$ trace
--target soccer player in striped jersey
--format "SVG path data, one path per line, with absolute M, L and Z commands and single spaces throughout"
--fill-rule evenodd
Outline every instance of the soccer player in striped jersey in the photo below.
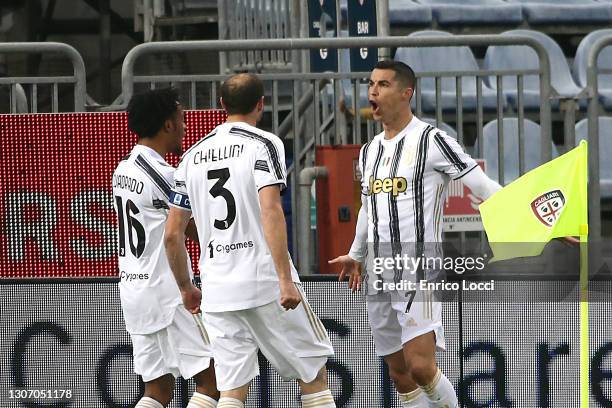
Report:
M 398 255 L 420 256 L 423 252 L 434 251 L 428 255 L 439 255 L 436 244 L 442 241 L 442 213 L 446 188 L 450 180 L 461 179 L 479 199 L 486 199 L 501 187 L 488 178 L 472 158 L 464 152 L 457 142 L 442 131 L 420 120 L 412 114 L 410 104 L 416 85 L 414 71 L 404 63 L 395 61 L 381 61 L 375 66 L 369 81 L 369 99 L 375 119 L 382 122 L 383 132 L 361 148 L 359 159 L 362 190 L 362 206 L 359 212 L 355 239 L 349 253 L 329 262 L 342 265 L 340 279 L 349 274 L 349 287 L 354 290 L 361 289 L 361 264 L 367 257 L 365 286 L 368 315 L 377 354 L 384 357 L 404 407 L 454 408 L 459 405 L 452 384 L 438 368 L 435 359 L 435 349 L 444 350 L 445 344 L 441 315 L 441 302 L 427 298 L 424 292 L 381 290 L 381 281 L 397 281 L 397 269 L 392 270 L 390 276 L 373 271 L 376 259 L 394 258 Z M 421 270 L 415 275 L 434 272 Z M 405 277 L 407 271 L 399 271 L 399 275 Z
M 144 397 L 136 404 L 136 408 L 164 408 L 172 399 L 176 376 L 195 379 L 196 389 L 187 408 L 216 408 L 219 393 L 216 388 L 211 349 L 200 317 L 188 312 L 182 304 L 181 294 L 173 276 L 163 246 L 163 235 L 169 208 L 169 201 L 174 170 L 163 158 L 168 153 L 180 154 L 185 125 L 181 106 L 174 90 L 161 89 L 135 95 L 128 104 L 128 128 L 137 135 L 138 141 L 128 156 L 119 163 L 113 175 L 114 206 L 118 216 L 120 296 L 126 327 L 133 345 L 134 371 L 142 377 L 145 384 Z M 187 227 L 188 236 L 197 239 L 195 227 L 192 222 Z
M 278 137 L 255 127 L 264 112 L 264 90 L 262 81 L 254 74 L 238 74 L 225 81 L 221 88 L 221 103 L 228 114 L 227 122 L 206 136 L 184 154 L 175 174 L 175 185 L 166 232 L 166 250 L 186 305 L 195 308 L 201 307 L 190 294 L 195 290 L 187 276 L 184 242 L 184 230 L 192 214 L 198 229 L 201 250 L 200 265 L 203 289 L 201 306 L 215 356 L 217 382 L 221 395 L 218 408 L 243 408 L 251 380 L 259 373 L 257 352 L 261 351 L 284 380 L 297 379 L 302 391 L 302 407 L 307 408 L 332 408 L 335 403 L 327 384 L 326 361 L 333 351 L 327 332 L 309 305 L 287 250 L 287 232 L 279 193 L 286 188 L 286 173 L 283 143 Z

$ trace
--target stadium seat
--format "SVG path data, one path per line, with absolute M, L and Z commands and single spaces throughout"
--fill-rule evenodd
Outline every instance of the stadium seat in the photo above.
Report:
M 431 24 L 433 17 L 431 8 L 429 6 L 420 4 L 418 2 L 410 0 L 389 0 L 389 21 L 391 25 L 427 25 Z
M 600 170 L 600 179 L 601 197 L 607 199 L 612 199 L 612 167 L 609 161 L 612 156 L 612 135 L 610 135 L 610 129 L 612 129 L 612 117 L 599 117 L 599 148 Z M 588 119 L 583 119 L 575 125 L 576 144 L 581 140 L 588 140 Z
M 389 21 L 390 25 L 411 25 L 430 25 L 433 19 L 431 7 L 424 5 L 412 0 L 389 0 Z M 347 21 L 348 11 L 347 0 L 341 0 L 340 3 L 341 13 L 343 21 Z
M 435 20 L 441 25 L 474 24 L 520 24 L 523 20 L 522 9 L 520 5 L 514 4 L 509 4 L 501 0 L 415 0 L 420 3 L 431 7 L 432 13 Z
M 522 5 L 524 19 L 530 24 L 546 24 L 569 23 L 573 25 L 578 24 L 593 24 L 610 23 L 612 16 L 612 5 L 608 3 L 589 0 L 506 0 L 507 2 Z
M 504 162 L 504 185 L 519 178 L 519 152 L 518 135 L 519 123 L 517 118 L 503 118 L 503 124 Z M 483 128 L 483 155 L 486 162 L 486 174 L 494 180 L 499 181 L 498 164 L 498 120 L 496 119 L 486 124 Z M 525 172 L 533 169 L 541 164 L 541 130 L 539 124 L 525 118 L 524 123 L 524 134 Z M 552 145 L 553 158 L 557 156 L 557 149 Z
M 552 86 L 561 97 L 572 98 L 577 96 L 581 90 L 574 82 L 566 59 L 559 45 L 546 35 L 540 32 L 525 30 L 511 30 L 501 34 L 510 36 L 515 35 L 531 37 L 542 44 L 546 48 L 550 61 Z M 539 69 L 539 61 L 535 50 L 527 46 L 492 46 L 487 49 L 484 60 L 484 66 L 485 70 L 534 69 Z M 539 78 L 535 75 L 525 75 L 523 85 L 523 102 L 525 109 L 539 109 L 540 103 L 540 97 Z M 516 76 L 503 76 L 503 91 L 512 105 L 517 107 L 517 83 Z M 496 89 L 496 77 L 488 77 L 487 82 L 491 88 Z M 559 103 L 557 99 L 553 103 L 553 108 L 558 109 Z
M 593 31 L 583 38 L 578 47 L 573 65 L 573 71 L 574 77 L 579 87 L 587 87 L 587 60 L 589 52 L 594 43 L 600 38 L 608 36 L 612 36 L 612 29 L 603 29 L 601 30 Z M 612 75 L 599 74 L 598 77 L 598 87 L 599 99 L 606 109 L 612 109 Z M 612 46 L 603 48 L 599 55 L 597 64 L 599 68 L 609 69 L 612 68 Z
M 473 54 L 469 47 L 431 47 L 415 48 L 401 47 L 396 50 L 395 59 L 406 63 L 412 67 L 416 73 L 433 71 L 440 72 L 473 71 L 478 71 L 479 67 Z M 424 77 L 420 82 L 423 112 L 435 112 L 436 102 L 435 81 L 433 77 Z M 456 109 L 456 80 L 452 77 L 448 77 L 441 80 L 441 95 L 442 109 L 446 111 L 452 111 Z M 462 97 L 463 109 L 469 111 L 476 111 L 476 80 L 474 76 L 462 77 Z M 482 101 L 484 109 L 495 110 L 497 105 L 496 93 L 483 83 L 482 92 Z M 412 33 L 409 37 L 442 36 L 449 36 L 453 35 L 444 31 L 421 31 Z M 413 107 L 415 102 L 416 96 L 413 100 Z

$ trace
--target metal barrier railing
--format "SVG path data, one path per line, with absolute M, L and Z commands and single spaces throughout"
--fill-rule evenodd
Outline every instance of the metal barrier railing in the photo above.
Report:
M 256 38 L 263 39 L 279 39 L 297 37 L 295 30 L 299 23 L 291 0 L 218 0 L 218 31 L 220 40 L 243 40 Z M 292 56 L 288 51 L 275 49 L 253 51 L 240 51 L 220 54 L 220 72 L 224 74 L 228 70 L 247 70 L 262 69 L 287 70 L 291 68 Z
M 599 134 L 599 128 L 598 117 L 602 113 L 598 93 L 598 74 L 611 74 L 612 70 L 599 69 L 598 64 L 598 58 L 602 50 L 607 46 L 612 45 L 612 36 L 607 36 L 599 39 L 593 44 L 588 53 L 587 68 L 588 112 L 588 172 L 589 176 L 588 193 L 589 199 L 588 203 L 589 217 L 589 240 L 598 242 L 601 238 L 601 206 L 600 175 Z M 591 265 L 600 265 L 600 259 L 593 258 L 591 253 L 590 261 Z
M 550 64 L 545 48 L 532 38 L 519 36 L 497 36 L 471 35 L 447 37 L 397 37 L 236 40 L 167 42 L 148 43 L 136 46 L 126 55 L 122 69 L 122 93 L 124 101 L 129 101 L 134 91 L 135 84 L 147 83 L 152 87 L 159 83 L 176 84 L 189 84 L 189 107 L 197 109 L 195 94 L 198 87 L 207 86 L 209 90 L 211 106 L 217 107 L 216 87 L 230 75 L 136 75 L 134 71 L 136 61 L 146 55 L 193 52 L 268 51 L 274 50 L 289 51 L 326 48 L 351 48 L 374 47 L 379 48 L 461 46 L 500 46 L 523 45 L 533 48 L 539 57 L 539 70 L 525 70 L 441 72 L 422 72 L 417 75 L 418 82 L 427 77 L 435 77 L 436 89 L 436 121 L 442 122 L 443 114 L 441 106 L 441 80 L 445 77 L 454 77 L 457 82 L 457 100 L 456 118 L 460 141 L 462 141 L 463 116 L 461 78 L 471 76 L 476 78 L 476 110 L 474 117 L 476 124 L 477 140 L 481 141 L 485 115 L 483 111 L 482 84 L 484 77 L 494 77 L 497 81 L 497 109 L 494 117 L 501 122 L 504 117 L 504 98 L 501 77 L 510 75 L 517 76 L 518 91 L 518 117 L 521 124 L 524 116 L 522 100 L 522 78 L 527 75 L 539 75 L 540 93 L 539 121 L 541 128 L 541 163 L 550 160 L 552 156 L 551 115 L 550 99 L 554 96 L 551 84 Z M 270 129 L 281 137 L 289 135 L 293 138 L 294 163 L 289 168 L 292 196 L 293 243 L 297 243 L 298 231 L 309 231 L 309 219 L 297 219 L 297 176 L 304 167 L 312 166 L 314 146 L 321 144 L 359 143 L 363 141 L 361 115 L 357 105 L 359 97 L 359 80 L 368 78 L 369 73 L 314 73 L 294 72 L 290 73 L 260 74 L 270 90 L 272 121 Z M 353 117 L 349 123 L 350 135 L 339 136 L 347 126 L 335 112 L 341 97 L 333 90 L 339 87 L 324 86 L 325 81 L 350 80 L 353 93 Z M 499 181 L 504 183 L 503 164 L 503 126 L 498 126 L 498 145 L 500 149 L 498 157 Z M 519 164 L 520 174 L 524 173 L 524 133 L 519 126 Z M 372 138 L 378 126 L 368 120 L 365 124 L 368 139 Z M 416 86 L 416 114 L 422 113 L 420 87 Z M 283 123 L 279 123 L 280 111 L 300 112 L 288 116 Z M 278 88 L 288 84 L 287 92 L 283 94 Z M 327 109 L 331 113 L 327 117 L 321 113 Z M 294 255 L 297 259 L 299 255 L 294 244 Z M 278 131 L 290 130 L 291 134 L 285 134 Z M 482 143 L 479 143 L 479 153 L 482 153 Z
M 59 84 L 74 84 L 74 112 L 85 111 L 86 91 L 86 73 L 83 58 L 72 46 L 63 43 L 51 42 L 32 42 L 28 43 L 0 43 L 0 54 L 18 53 L 35 54 L 58 53 L 67 57 L 73 65 L 73 75 L 63 76 L 12 77 L 0 78 L 0 86 L 10 86 L 10 113 L 17 113 L 19 105 L 24 103 L 25 92 L 19 88 L 24 85 L 29 85 L 30 107 L 29 111 L 35 114 L 38 110 L 38 87 L 42 85 L 49 85 L 51 89 L 51 112 L 59 112 Z

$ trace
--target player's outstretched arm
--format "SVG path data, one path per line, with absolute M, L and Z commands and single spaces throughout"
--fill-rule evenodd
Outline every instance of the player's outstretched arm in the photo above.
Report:
M 271 253 L 276 271 L 278 275 L 281 294 L 281 305 L 286 309 L 293 309 L 297 307 L 301 301 L 301 297 L 293 282 L 291 272 L 288 254 L 286 224 L 280 198 L 280 190 L 278 185 L 265 186 L 259 190 L 259 197 L 261 212 L 261 219 L 265 238 Z
M 189 211 L 171 207 L 166 224 L 164 241 L 166 252 L 170 266 L 182 296 L 184 308 L 195 314 L 200 312 L 201 294 L 200 290 L 192 283 L 188 270 L 188 257 L 185 245 L 185 233 L 187 226 L 190 221 L 191 215 Z
M 473 170 L 463 176 L 461 180 L 472 192 L 476 197 L 484 201 L 503 187 L 491 179 L 485 174 L 480 166 L 476 166 Z
M 356 226 L 355 237 L 348 254 L 351 258 L 361 263 L 364 263 L 367 253 L 367 241 L 368 229 L 367 196 L 362 194 L 361 199 L 362 204 L 358 214 Z

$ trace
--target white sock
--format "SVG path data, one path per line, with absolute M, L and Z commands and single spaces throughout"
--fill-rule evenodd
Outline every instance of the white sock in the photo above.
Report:
M 207 395 L 198 392 L 194 392 L 186 408 L 217 408 L 217 401 Z
M 144 397 L 138 401 L 134 408 L 164 408 L 164 406 L 159 402 L 152 398 L 148 397 Z
M 421 387 L 421 388 L 425 393 L 430 408 L 458 408 L 458 400 L 454 388 L 446 376 L 438 369 L 437 373 L 431 384 Z
M 419 388 L 407 393 L 398 393 L 399 398 L 400 402 L 402 408 L 423 408 L 428 407 L 428 403 L 424 393 L 421 388 Z
M 216 408 L 244 408 L 244 403 L 241 401 L 237 399 L 228 397 L 221 397 L 218 403 Z
M 336 407 L 331 391 L 328 389 L 326 390 L 311 394 L 302 395 L 301 399 L 302 401 L 302 408 L 334 408 Z

